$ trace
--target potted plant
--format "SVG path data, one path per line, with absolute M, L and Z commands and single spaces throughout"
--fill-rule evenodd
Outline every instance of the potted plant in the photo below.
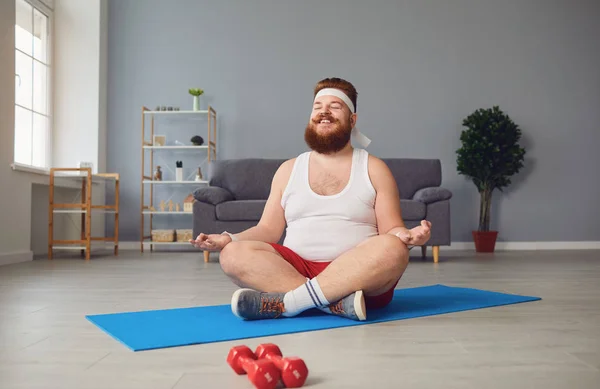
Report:
M 188 92 L 189 92 L 189 94 L 193 96 L 193 110 L 195 111 L 199 111 L 199 96 L 200 96 L 204 93 L 203 89 L 197 88 L 190 88 Z
M 497 189 L 501 191 L 512 183 L 510 177 L 519 172 L 523 165 L 525 151 L 518 143 L 521 138 L 521 131 L 518 125 L 513 122 L 510 117 L 500 110 L 498 106 L 486 109 L 479 109 L 464 119 L 462 124 L 466 127 L 461 133 L 460 138 L 462 145 L 457 151 L 457 167 L 458 173 L 471 179 L 476 187 L 480 195 L 479 222 L 478 230 L 472 232 L 472 234 L 477 252 L 494 252 L 498 231 L 490 230 L 490 213 L 493 190 Z

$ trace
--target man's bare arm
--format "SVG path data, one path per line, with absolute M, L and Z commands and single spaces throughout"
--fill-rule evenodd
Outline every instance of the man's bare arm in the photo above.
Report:
M 408 231 L 403 220 L 400 203 L 400 197 L 397 184 L 388 166 L 380 159 L 373 156 L 369 156 L 369 175 L 376 191 L 375 210 L 379 234 L 390 234 L 395 235 L 400 232 L 406 232 Z
M 291 159 L 283 163 L 276 172 L 272 181 L 270 193 L 261 217 L 257 225 L 234 235 L 237 240 L 249 240 L 275 243 L 279 241 L 284 231 L 286 225 L 284 211 L 281 205 L 282 194 L 286 187 L 292 170 L 295 159 Z

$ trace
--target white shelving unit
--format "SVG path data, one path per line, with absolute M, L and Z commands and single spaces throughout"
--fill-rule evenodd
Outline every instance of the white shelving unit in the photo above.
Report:
M 208 146 L 201 146 L 203 145 L 197 146 L 184 146 L 175 145 L 171 146 L 143 146 L 144 149 L 159 150 L 163 149 L 170 150 L 177 150 L 196 149 L 208 149 Z
M 165 189 L 179 187 L 196 187 L 209 184 L 205 179 L 198 180 L 194 179 L 195 173 L 188 177 L 183 176 L 183 180 L 170 179 L 160 180 L 155 179 L 155 168 L 160 164 L 155 164 L 155 153 L 160 153 L 161 158 L 167 158 L 173 162 L 178 159 L 172 153 L 184 153 L 188 156 L 191 151 L 196 158 L 198 152 L 206 156 L 202 160 L 209 163 L 216 159 L 216 129 L 217 123 L 216 112 L 210 105 L 207 110 L 191 111 L 154 111 L 142 106 L 142 136 L 141 193 L 141 202 L 140 213 L 141 217 L 140 250 L 144 251 L 145 245 L 149 245 L 151 252 L 155 246 L 184 245 L 189 245 L 188 241 L 182 242 L 172 241 L 166 242 L 153 240 L 153 230 L 154 218 L 166 216 L 175 217 L 179 216 L 186 217 L 193 215 L 193 211 L 185 210 L 185 204 L 177 211 L 173 209 L 167 209 L 161 210 L 156 202 L 155 191 L 159 188 Z M 208 124 L 207 137 L 202 145 L 183 144 L 167 145 L 158 145 L 154 144 L 155 134 L 155 120 L 161 117 L 166 117 L 171 122 L 176 120 L 185 122 L 207 120 Z M 169 126 L 159 133 L 168 137 Z M 193 228 L 191 219 L 187 229 Z M 149 121 L 150 127 L 149 131 L 145 128 Z M 146 220 L 149 224 L 149 234 L 147 230 Z M 167 202 L 172 199 L 168 198 L 161 201 Z M 148 172 L 148 166 L 146 162 L 149 162 L 150 169 Z
M 95 242 L 112 243 L 114 247 L 114 255 L 118 255 L 119 237 L 119 197 L 120 175 L 116 173 L 106 173 L 92 174 L 91 168 L 57 168 L 50 168 L 49 193 L 48 251 L 48 259 L 53 259 L 53 250 L 79 250 L 86 260 L 90 260 L 91 254 L 91 244 Z M 54 216 L 59 215 L 69 214 L 80 215 L 80 239 L 68 240 L 54 238 Z M 72 180 L 76 187 L 80 185 L 81 198 L 79 202 L 56 203 L 55 198 L 55 188 L 57 179 L 65 179 Z M 112 180 L 115 190 L 115 204 L 92 204 L 92 183 L 96 180 L 107 182 Z M 114 231 L 112 236 L 92 236 L 91 223 L 93 213 L 114 215 Z

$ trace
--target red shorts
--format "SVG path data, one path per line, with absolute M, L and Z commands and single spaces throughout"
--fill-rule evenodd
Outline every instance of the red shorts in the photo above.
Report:
M 315 277 L 325 269 L 331 262 L 321 262 L 309 261 L 304 259 L 292 250 L 287 247 L 278 244 L 270 243 L 273 248 L 302 275 L 311 279 Z M 377 309 L 382 308 L 389 304 L 393 298 L 394 290 L 399 280 L 398 280 L 394 286 L 384 293 L 376 296 L 365 296 L 365 304 L 368 309 Z

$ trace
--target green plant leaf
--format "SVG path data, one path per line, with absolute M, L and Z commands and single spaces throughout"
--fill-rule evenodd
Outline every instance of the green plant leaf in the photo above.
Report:
M 188 91 L 190 95 L 196 96 L 200 96 L 201 95 L 204 93 L 204 90 L 199 88 L 190 88 Z

